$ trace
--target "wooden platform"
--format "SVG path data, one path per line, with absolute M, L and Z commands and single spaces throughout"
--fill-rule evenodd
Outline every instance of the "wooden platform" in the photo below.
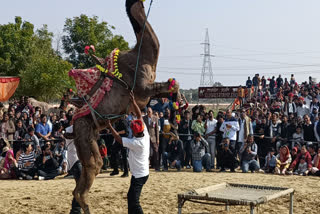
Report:
M 178 213 L 181 214 L 183 205 L 187 201 L 198 203 L 208 204 L 212 205 L 225 206 L 227 211 L 229 211 L 229 206 L 244 205 L 250 206 L 250 213 L 253 214 L 256 206 L 267 202 L 276 198 L 284 196 L 290 194 L 290 209 L 289 213 L 293 214 L 293 199 L 294 189 L 277 187 L 250 185 L 242 184 L 224 183 L 220 184 L 206 187 L 194 190 L 189 191 L 183 194 L 178 194 Z

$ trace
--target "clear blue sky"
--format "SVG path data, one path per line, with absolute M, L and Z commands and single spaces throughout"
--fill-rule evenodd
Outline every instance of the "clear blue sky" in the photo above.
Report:
M 319 0 L 230 0 L 154 0 L 149 20 L 157 34 L 161 44 L 157 76 L 157 81 L 165 81 L 170 77 L 176 77 L 179 81 L 182 88 L 195 88 L 199 86 L 202 63 L 203 46 L 199 44 L 204 41 L 205 29 L 209 29 L 211 48 L 211 54 L 216 55 L 212 59 L 214 81 L 218 81 L 226 85 L 239 85 L 244 83 L 248 75 L 253 76 L 256 72 L 267 77 L 280 74 L 287 78 L 293 72 L 299 82 L 307 79 L 309 75 L 315 76 L 320 82 L 320 30 L 319 25 L 320 15 L 319 11 L 320 5 Z M 44 24 L 48 25 L 50 31 L 56 34 L 62 32 L 65 19 L 84 14 L 91 16 L 96 15 L 101 19 L 116 27 L 115 33 L 123 35 L 132 47 L 135 43 L 135 38 L 124 8 L 125 0 L 56 0 L 52 1 L 44 0 L 11 0 L 0 3 L 2 7 L 0 24 L 5 24 L 9 22 L 14 22 L 14 17 L 19 16 L 32 23 L 38 28 Z M 145 5 L 148 9 L 150 0 L 146 0 Z

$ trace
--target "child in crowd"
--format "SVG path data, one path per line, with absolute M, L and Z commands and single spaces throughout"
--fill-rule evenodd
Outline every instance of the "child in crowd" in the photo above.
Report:
M 269 150 L 269 151 L 266 157 L 265 156 L 265 161 L 264 172 L 267 173 L 274 173 L 275 168 L 276 166 L 276 164 L 277 160 L 276 162 L 275 150 L 272 146 Z
M 103 165 L 102 168 L 103 170 L 107 170 L 108 162 L 107 152 L 107 148 L 105 144 L 105 141 L 100 137 L 97 142 L 98 142 L 99 150 L 101 157 L 103 161 Z
M 292 148 L 296 145 L 294 144 L 298 144 L 300 148 L 301 146 L 302 145 L 298 142 L 300 142 L 304 140 L 304 137 L 302 132 L 302 128 L 303 127 L 299 126 L 296 128 L 296 132 L 295 132 L 292 137 L 294 141 L 292 141 L 292 145 L 291 149 Z
M 302 156 L 300 160 L 298 168 L 294 173 L 296 175 L 306 175 L 308 174 L 308 170 L 307 163 L 305 157 L 306 156 Z

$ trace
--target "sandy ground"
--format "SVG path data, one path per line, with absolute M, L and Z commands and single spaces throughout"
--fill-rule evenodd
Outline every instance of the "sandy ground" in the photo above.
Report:
M 294 213 L 320 213 L 320 177 L 281 176 L 260 174 L 224 173 L 194 173 L 190 171 L 177 172 L 173 170 L 168 172 L 151 172 L 149 179 L 144 187 L 141 198 L 141 204 L 145 213 L 177 213 L 177 194 L 185 192 L 188 190 L 226 182 L 249 184 L 266 185 L 294 188 L 296 190 L 294 201 Z M 45 181 L 24 181 L 14 180 L 0 181 L 1 186 L 0 197 L 0 213 L 20 214 L 27 213 L 33 214 L 40 213 L 68 213 L 72 198 L 71 193 L 74 187 L 74 180 L 70 179 L 56 178 L 55 180 Z M 130 178 L 110 177 L 108 173 L 104 173 L 97 176 L 89 195 L 92 213 L 104 214 L 107 213 L 127 213 L 127 206 L 126 195 L 128 190 Z M 272 214 L 289 213 L 289 196 L 287 196 L 260 206 L 257 213 Z M 223 206 L 215 206 L 198 204 L 186 202 L 183 208 L 183 213 L 226 213 Z M 230 213 L 249 213 L 249 207 L 241 206 L 239 207 L 230 207 Z

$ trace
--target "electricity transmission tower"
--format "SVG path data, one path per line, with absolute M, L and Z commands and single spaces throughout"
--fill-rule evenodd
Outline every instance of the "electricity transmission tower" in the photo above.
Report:
M 208 29 L 206 29 L 206 33 L 205 42 L 200 44 L 204 45 L 204 54 L 202 54 L 204 57 L 202 71 L 201 75 L 200 86 L 213 86 L 213 75 L 211 61 L 211 56 L 213 56 L 214 55 L 210 55 L 210 45 Z

